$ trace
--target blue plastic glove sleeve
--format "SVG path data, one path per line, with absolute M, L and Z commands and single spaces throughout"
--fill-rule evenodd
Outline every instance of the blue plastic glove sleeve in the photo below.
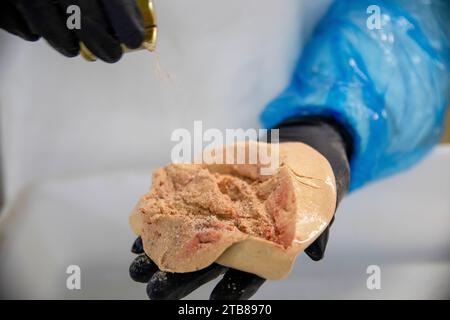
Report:
M 368 182 L 390 175 L 411 166 L 424 156 L 441 139 L 450 93 L 450 0 L 394 0 L 388 1 L 372 0 L 338 1 L 334 2 L 319 24 L 303 51 L 290 85 L 272 102 L 266 107 L 261 116 L 263 126 L 270 128 L 290 119 L 306 116 L 321 116 L 332 117 L 345 127 L 353 138 L 353 153 L 351 161 L 351 175 L 350 190 L 354 190 Z M 377 7 L 380 14 L 377 21 Z

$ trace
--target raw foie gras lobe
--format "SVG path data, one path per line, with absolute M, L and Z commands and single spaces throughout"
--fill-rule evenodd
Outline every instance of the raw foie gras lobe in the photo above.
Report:
M 333 173 L 326 159 L 313 149 L 301 143 L 282 143 L 280 147 L 280 168 L 275 176 L 256 177 L 249 166 L 232 166 L 170 165 L 155 172 L 151 191 L 141 199 L 130 218 L 130 222 L 134 231 L 142 236 L 146 253 L 155 261 L 162 270 L 177 272 L 188 272 L 203 268 L 215 261 L 226 266 L 257 274 L 268 279 L 278 279 L 286 276 L 291 269 L 296 256 L 310 244 L 323 230 L 329 222 L 334 212 L 336 195 Z

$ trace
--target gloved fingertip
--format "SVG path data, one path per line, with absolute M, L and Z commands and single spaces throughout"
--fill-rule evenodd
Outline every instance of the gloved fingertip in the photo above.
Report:
M 103 6 L 108 17 L 112 27 L 119 42 L 131 49 L 136 49 L 140 47 L 144 40 L 144 22 L 135 0 L 102 0 Z
M 173 299 L 170 294 L 171 293 L 166 290 L 165 291 L 165 286 L 164 282 L 167 282 L 168 278 L 167 277 L 167 273 L 163 271 L 156 271 L 149 280 L 146 289 L 147 294 L 150 300 L 169 300 Z
M 41 37 L 38 35 L 31 34 L 29 35 L 23 36 L 22 38 L 28 41 L 34 42 L 39 40 Z
M 27 22 L 14 4 L 14 2 L 6 1 L 0 1 L 0 28 L 27 41 L 37 41 L 41 37 L 37 34 L 32 32 Z
M 105 62 L 111 64 L 118 62 L 122 57 L 122 54 L 118 55 L 120 56 L 115 56 L 101 57 L 100 59 Z
M 246 300 L 252 297 L 257 291 L 265 281 L 265 279 L 253 274 L 233 269 L 228 270 L 222 279 L 216 286 L 213 290 L 210 296 L 210 300 Z
M 99 59 L 105 62 L 110 64 L 118 62 L 122 57 L 123 53 L 123 52 L 119 45 L 118 47 L 112 48 L 107 52 L 103 51 L 93 50 L 92 51 Z
M 311 246 L 304 252 L 314 261 L 320 261 L 324 256 L 324 251 L 320 250 L 322 249 L 316 246 Z
M 79 48 L 78 44 L 75 44 L 75 43 L 70 46 L 63 46 L 59 45 L 52 41 L 47 39 L 47 42 L 57 51 L 61 54 L 69 58 L 78 56 L 80 48 Z
M 137 257 L 132 263 L 129 268 L 129 274 L 132 279 L 137 282 L 147 283 L 150 280 L 154 273 L 158 271 L 158 267 L 156 265 L 147 255 L 144 254 Z
M 205 268 L 197 271 L 185 273 L 172 273 L 160 271 L 154 273 L 147 285 L 147 294 L 150 299 L 155 300 L 170 300 L 181 299 L 189 294 L 204 284 L 216 278 L 227 270 L 227 268 L 217 264 L 213 264 Z
M 309 246 L 305 249 L 305 253 L 314 261 L 318 261 L 322 259 L 323 259 L 328 241 L 329 235 L 329 225 L 315 241 Z
M 38 41 L 41 37 L 38 35 L 31 33 L 21 32 L 17 32 L 16 35 L 23 39 L 27 41 L 33 42 Z
M 131 252 L 136 254 L 140 254 L 144 253 L 144 251 L 142 239 L 140 235 L 134 242 L 131 249 Z
M 144 40 L 144 33 L 143 29 L 141 30 L 136 30 L 130 34 L 126 35 L 128 36 L 123 37 L 123 42 L 128 48 L 133 49 L 138 49 L 142 44 Z

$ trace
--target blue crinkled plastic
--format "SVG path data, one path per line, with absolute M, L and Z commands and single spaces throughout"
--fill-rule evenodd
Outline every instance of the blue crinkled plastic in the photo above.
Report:
M 354 152 L 351 162 L 351 191 L 368 182 L 394 173 L 409 167 L 423 157 L 440 139 L 450 95 L 450 51 L 449 47 L 450 29 L 450 1 L 417 0 L 389 1 L 366 0 L 350 1 L 335 1 L 321 21 L 304 49 L 290 85 L 285 91 L 266 107 L 261 116 L 263 125 L 270 128 L 290 118 L 302 116 L 321 115 L 332 116 L 347 128 L 354 140 Z M 381 15 L 381 29 L 367 27 L 367 19 L 372 15 L 366 11 L 370 5 L 378 5 Z

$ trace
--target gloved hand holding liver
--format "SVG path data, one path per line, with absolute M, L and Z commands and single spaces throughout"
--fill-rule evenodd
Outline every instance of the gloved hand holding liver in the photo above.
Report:
M 134 231 L 142 237 L 145 251 L 161 270 L 172 272 L 190 272 L 205 268 L 216 261 L 220 264 L 240 270 L 253 273 L 267 279 L 277 279 L 286 277 L 292 267 L 296 256 L 317 238 L 324 230 L 333 217 L 336 203 L 336 193 L 335 180 L 331 167 L 325 158 L 311 147 L 301 143 L 284 143 L 279 145 L 280 166 L 274 175 L 268 176 L 258 174 L 258 164 L 243 164 L 239 165 L 221 164 L 204 165 L 200 164 L 173 164 L 154 172 L 151 191 L 142 197 L 130 219 Z M 259 144 L 256 142 L 236 144 L 237 149 L 249 151 L 249 144 Z M 231 152 L 234 148 L 226 148 L 226 152 Z M 270 146 L 260 142 L 259 145 Z

